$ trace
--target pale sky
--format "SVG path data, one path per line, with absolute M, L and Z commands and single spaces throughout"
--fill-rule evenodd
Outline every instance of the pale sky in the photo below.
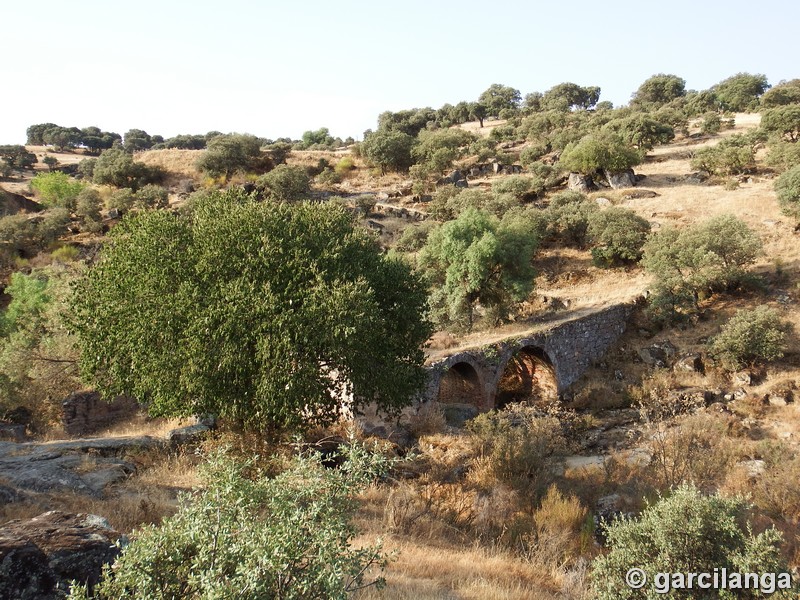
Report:
M 602 87 L 601 99 L 621 106 L 644 80 L 656 73 L 673 73 L 686 79 L 688 89 L 704 89 L 737 72 L 764 73 L 772 84 L 800 76 L 800 57 L 794 32 L 800 17 L 800 3 L 789 0 L 732 1 L 672 0 L 667 2 L 574 0 L 568 2 L 403 0 L 398 2 L 342 0 L 222 1 L 0 0 L 0 22 L 4 51 L 0 90 L 0 143 L 25 143 L 25 130 L 31 124 L 45 122 L 81 127 L 93 125 L 122 134 L 134 127 L 167 137 L 181 133 L 246 132 L 265 137 L 298 137 L 306 130 L 328 127 L 334 136 L 361 138 L 364 130 L 375 127 L 380 112 L 475 100 L 492 82 L 513 86 L 524 94 L 568 81 Z

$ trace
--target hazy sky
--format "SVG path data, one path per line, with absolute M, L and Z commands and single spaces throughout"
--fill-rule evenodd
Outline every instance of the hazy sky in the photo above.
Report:
M 794 31 L 800 16 L 800 4 L 789 0 L 730 1 L 672 0 L 667 2 L 574 0 L 568 2 L 403 0 L 396 2 L 336 0 L 292 1 L 196 0 L 192 2 L 137 0 L 127 1 L 3 0 L 0 13 L 5 51 L 1 78 L 0 143 L 24 143 L 26 126 L 43 122 L 82 127 L 93 125 L 121 134 L 134 127 L 167 137 L 181 133 L 204 133 L 211 130 L 247 132 L 266 137 L 298 137 L 306 130 L 327 126 L 334 136 L 360 138 L 383 111 L 473 100 L 493 82 L 513 86 L 522 92 L 543 91 L 564 81 L 602 87 L 601 99 L 624 105 L 641 82 L 656 72 L 673 73 L 685 78 L 689 89 L 704 89 L 737 72 L 765 73 L 771 83 L 800 76 L 799 53 Z

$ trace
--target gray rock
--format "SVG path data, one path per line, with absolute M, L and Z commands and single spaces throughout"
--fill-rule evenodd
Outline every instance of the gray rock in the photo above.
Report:
M 113 219 L 115 219 L 120 218 L 121 214 L 119 210 L 117 208 L 113 208 L 109 210 L 107 214 L 108 218 Z
M 663 350 L 654 346 L 650 347 L 638 349 L 637 354 L 644 363 L 651 366 L 664 367 L 666 363 L 666 355 Z
M 599 198 L 595 198 L 595 203 L 599 206 L 604 207 L 611 206 L 612 202 L 607 198 L 603 197 L 597 197 Z
M 704 373 L 704 367 L 701 355 L 697 354 L 691 354 L 686 356 L 685 356 L 678 360 L 673 367 L 676 372 L 695 372 Z
M 752 385 L 753 381 L 753 377 L 751 373 L 747 372 L 739 372 L 732 374 L 731 378 L 733 383 L 736 385 L 744 386 L 748 386 Z
M 454 427 L 463 427 L 467 421 L 478 415 L 478 409 L 470 404 L 450 403 L 442 403 L 441 407 L 447 424 Z
M 64 513 L 59 511 L 52 511 L 26 521 L 11 521 L 0 527 L 0 597 L 9 600 L 53 600 L 64 597 L 69 588 L 69 582 L 73 580 L 88 584 L 91 589 L 99 581 L 103 565 L 111 563 L 120 552 L 115 542 L 120 538 L 119 533 L 109 527 L 106 520 L 93 515 Z
M 567 180 L 568 189 L 585 193 L 587 193 L 595 188 L 592 177 L 577 173 L 570 173 Z
M 26 429 L 25 425 L 13 423 L 0 422 L 0 440 L 15 442 L 24 442 L 26 439 Z
M 203 440 L 206 434 L 210 431 L 209 427 L 203 424 L 198 424 L 176 429 L 169 432 L 167 438 L 172 445 L 180 445 L 190 443 L 197 443 Z
M 605 171 L 605 175 L 609 185 L 613 189 L 620 189 L 634 187 L 636 186 L 636 177 L 632 169 L 617 173 L 612 173 L 608 171 Z
M 660 195 L 654 191 L 641 189 L 642 190 L 635 190 L 628 193 L 623 196 L 623 199 L 629 200 L 634 199 L 647 199 L 657 197 Z M 637 179 L 638 182 L 638 176 Z

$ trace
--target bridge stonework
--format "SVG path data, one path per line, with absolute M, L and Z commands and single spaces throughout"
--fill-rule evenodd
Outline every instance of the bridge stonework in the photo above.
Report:
M 428 366 L 429 381 L 420 399 L 421 404 L 433 402 L 469 404 L 481 411 L 490 410 L 498 405 L 498 395 L 504 375 L 512 366 L 529 379 L 529 385 L 538 385 L 543 394 L 559 395 L 580 378 L 593 362 L 599 360 L 625 330 L 635 305 L 627 303 L 611 306 L 585 316 L 562 322 L 529 336 L 510 338 L 498 343 L 455 353 Z M 533 357 L 528 363 L 527 370 L 517 358 L 522 354 Z M 551 384 L 542 381 L 548 377 Z

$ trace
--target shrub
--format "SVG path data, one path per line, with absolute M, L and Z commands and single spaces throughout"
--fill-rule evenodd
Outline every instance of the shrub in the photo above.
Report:
M 415 252 L 421 250 L 426 244 L 429 234 L 435 227 L 434 221 L 424 221 L 420 223 L 411 225 L 404 229 L 395 247 L 400 251 Z
M 134 192 L 142 186 L 148 183 L 157 183 L 163 176 L 163 172 L 157 168 L 148 166 L 140 162 L 136 162 L 130 154 L 121 148 L 116 147 L 104 151 L 95 161 L 92 171 L 93 182 L 102 185 L 110 185 L 121 188 L 129 188 Z
M 275 169 L 261 176 L 257 181 L 257 187 L 273 200 L 281 202 L 290 202 L 300 200 L 307 196 L 310 190 L 310 179 L 305 169 L 297 166 L 283 165 L 278 165 Z
M 614 207 L 601 211 L 591 212 L 588 219 L 588 235 L 595 246 L 592 250 L 593 261 L 595 265 L 603 267 L 612 266 L 619 263 L 637 261 L 641 258 L 642 248 L 650 231 L 650 225 L 648 221 L 629 209 Z
M 591 175 L 601 170 L 612 173 L 623 172 L 642 162 L 643 157 L 641 153 L 628 145 L 618 134 L 608 132 L 586 135 L 577 143 L 567 144 L 559 160 L 560 166 L 568 171 Z
M 385 469 L 385 461 L 356 448 L 351 449 L 342 468 L 326 470 L 316 458 L 297 458 L 289 470 L 273 478 L 262 476 L 250 480 L 243 475 L 251 463 L 238 464 L 220 454 L 212 455 L 205 470 L 208 487 L 191 496 L 184 496 L 175 515 L 164 520 L 161 525 L 143 527 L 111 567 L 106 567 L 92 598 L 111 600 L 142 598 L 228 598 L 232 589 L 242 598 L 318 598 L 346 600 L 350 593 L 364 584 L 365 574 L 371 566 L 383 567 L 387 561 L 379 545 L 350 547 L 356 531 L 351 522 L 358 506 L 354 494 Z M 74 586 L 70 596 L 74 600 L 90 598 L 85 588 Z M 383 579 L 373 581 L 381 588 Z
M 519 200 L 525 201 L 530 200 L 543 193 L 545 188 L 543 181 L 536 177 L 525 176 L 521 175 L 514 175 L 497 180 L 492 185 L 492 192 L 495 194 L 510 194 Z
M 33 178 L 30 185 L 37 193 L 40 197 L 43 204 L 50 207 L 62 207 L 74 212 L 75 207 L 75 201 L 78 195 L 86 185 L 61 172 L 51 172 L 49 173 L 41 173 Z
M 135 205 L 135 196 L 131 188 L 122 188 L 112 193 L 107 202 L 106 205 L 109 210 L 116 209 L 122 214 L 127 212 Z
M 754 139 L 746 135 L 736 134 L 720 141 L 717 145 L 699 150 L 691 161 L 691 168 L 702 170 L 714 175 L 734 175 L 748 172 L 755 168 L 755 158 Z
M 549 150 L 546 143 L 538 142 L 534 142 L 523 149 L 520 153 L 520 162 L 526 169 L 530 169 L 531 165 L 538 162 Z
M 208 141 L 206 150 L 197 162 L 197 167 L 203 172 L 213 177 L 222 177 L 227 181 L 234 173 L 251 171 L 257 169 L 263 159 L 261 152 L 261 141 L 253 135 L 243 134 L 218 135 Z
M 352 158 L 348 156 L 345 156 L 338 161 L 334 167 L 334 171 L 339 175 L 343 177 L 344 176 L 352 171 L 356 168 L 355 164 Z
M 592 569 L 593 586 L 599 600 L 621 600 L 635 598 L 653 598 L 659 581 L 655 577 L 660 573 L 714 573 L 718 569 L 727 569 L 728 573 L 746 572 L 769 573 L 784 573 L 787 569 L 781 558 L 778 544 L 783 540 L 781 534 L 773 528 L 754 536 L 749 528 L 741 525 L 747 505 L 739 498 L 728 499 L 717 495 L 705 496 L 692 485 L 683 485 L 646 508 L 637 519 L 615 521 L 607 526 L 606 533 L 611 550 L 594 561 Z M 625 574 L 632 568 L 642 569 L 647 577 L 647 587 L 633 590 L 626 583 Z M 756 591 L 736 590 L 735 594 L 728 596 L 711 591 L 706 597 L 756 598 L 762 595 Z M 700 597 L 691 590 L 679 597 Z
M 147 184 L 134 193 L 134 204 L 139 208 L 145 209 L 158 208 L 167 208 L 169 195 L 167 190 L 163 187 L 155 184 Z
M 769 151 L 766 157 L 766 163 L 770 166 L 779 171 L 785 171 L 795 166 L 800 165 L 800 143 L 794 143 L 779 139 L 771 139 L 768 146 Z
M 88 181 L 92 181 L 94 176 L 94 171 L 98 158 L 87 158 L 81 160 L 78 164 L 78 173 L 81 179 Z
M 77 247 L 69 245 L 65 245 L 59 247 L 51 253 L 51 257 L 55 260 L 61 262 L 73 262 L 78 259 L 80 253 Z
M 773 309 L 763 305 L 751 310 L 739 310 L 723 327 L 719 334 L 709 341 L 709 352 L 714 356 L 727 368 L 734 370 L 761 361 L 769 361 L 782 357 L 786 346 L 785 340 L 790 327 L 780 319 L 779 314 Z
M 782 174 L 774 181 L 774 188 L 783 213 L 800 221 L 800 163 Z
M 568 191 L 557 194 L 551 198 L 550 203 L 545 212 L 548 223 L 547 235 L 551 240 L 555 240 L 567 245 L 583 247 L 587 240 L 590 215 L 598 211 L 597 204 L 579 192 Z
M 704 114 L 701 123 L 701 131 L 703 134 L 710 135 L 718 133 L 721 130 L 722 124 L 719 114 L 716 112 L 709 112 Z
M 336 170 L 329 168 L 325 168 L 320 174 L 316 176 L 315 181 L 318 185 L 325 187 L 330 187 L 336 184 L 341 182 L 342 177 Z

